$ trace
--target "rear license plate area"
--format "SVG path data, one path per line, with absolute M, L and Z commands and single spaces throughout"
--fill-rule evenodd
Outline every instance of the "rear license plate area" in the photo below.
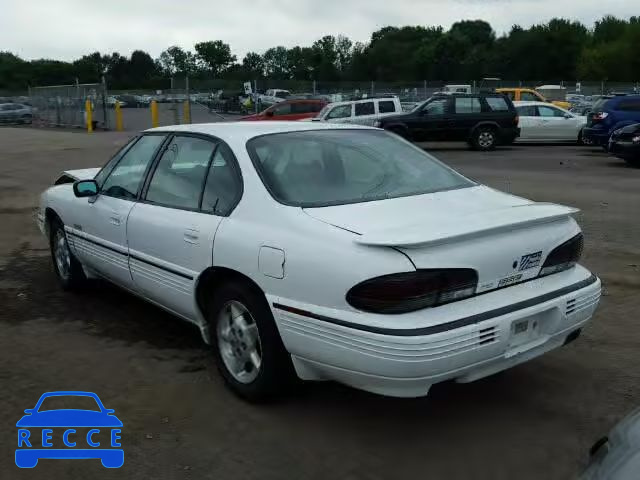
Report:
M 546 333 L 549 329 L 549 324 L 555 320 L 555 309 L 544 311 L 525 318 L 518 319 L 513 321 L 510 326 L 509 346 L 508 347 L 507 356 L 511 356 L 537 346 L 545 341 L 548 336 Z

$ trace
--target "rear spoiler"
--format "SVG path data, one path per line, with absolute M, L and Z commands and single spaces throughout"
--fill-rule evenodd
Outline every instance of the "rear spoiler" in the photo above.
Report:
M 363 234 L 354 239 L 355 243 L 372 246 L 385 246 L 406 247 L 431 246 L 439 244 L 465 240 L 479 236 L 522 228 L 534 225 L 556 221 L 577 213 L 578 209 L 550 203 L 534 203 L 477 213 L 464 217 L 452 218 L 451 220 L 432 225 L 409 225 L 391 230 L 381 230 Z

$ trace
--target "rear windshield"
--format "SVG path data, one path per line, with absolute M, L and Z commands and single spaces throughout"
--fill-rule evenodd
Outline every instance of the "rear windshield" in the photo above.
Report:
M 265 185 L 277 201 L 288 205 L 306 207 L 318 207 L 362 202 L 437 192 L 473 186 L 474 183 L 447 167 L 420 149 L 387 132 L 374 130 L 340 130 L 336 129 L 281 133 L 257 137 L 247 142 L 247 149 Z

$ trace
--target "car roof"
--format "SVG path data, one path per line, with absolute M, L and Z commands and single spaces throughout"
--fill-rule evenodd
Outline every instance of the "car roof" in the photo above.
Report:
M 323 99 L 315 99 L 296 98 L 292 99 L 289 99 L 282 102 L 279 102 L 273 105 L 273 106 L 285 104 L 298 103 L 327 103 L 327 101 Z
M 247 141 L 252 138 L 263 135 L 278 133 L 296 132 L 300 131 L 353 129 L 364 130 L 375 130 L 374 128 L 359 125 L 317 122 L 281 121 L 256 121 L 254 122 L 222 122 L 198 124 L 165 126 L 147 130 L 144 132 L 184 132 L 199 133 L 214 136 L 226 141 L 234 140 L 237 141 Z
M 537 106 L 535 105 L 544 106 L 549 106 L 557 108 L 560 108 L 557 106 L 547 102 L 537 101 L 514 101 L 513 103 L 515 107 L 522 106 Z

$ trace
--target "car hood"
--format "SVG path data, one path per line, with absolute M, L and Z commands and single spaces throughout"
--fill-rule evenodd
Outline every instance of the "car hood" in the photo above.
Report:
M 536 277 L 545 258 L 553 249 L 579 232 L 579 228 L 571 215 L 579 210 L 559 205 L 533 202 L 497 191 L 485 186 L 466 188 L 429 194 L 346 205 L 305 209 L 306 213 L 316 219 L 354 233 L 353 242 L 368 248 L 392 247 L 403 251 L 417 268 L 474 268 L 479 274 L 479 291 L 493 289 L 503 285 L 505 278 L 515 278 L 514 283 Z
M 93 179 L 101 169 L 100 166 L 96 168 L 91 168 L 71 170 L 64 171 L 62 174 L 73 178 L 76 180 L 84 180 Z
M 415 116 L 415 112 L 404 112 L 406 113 L 401 113 L 389 115 L 385 115 L 380 118 L 380 120 L 386 123 L 397 121 L 401 122 L 405 120 L 406 119 L 411 118 Z
M 38 412 L 28 415 L 23 416 L 16 424 L 17 427 L 121 427 L 123 424 L 116 416 L 96 411 L 80 410 L 52 410 L 50 411 Z

